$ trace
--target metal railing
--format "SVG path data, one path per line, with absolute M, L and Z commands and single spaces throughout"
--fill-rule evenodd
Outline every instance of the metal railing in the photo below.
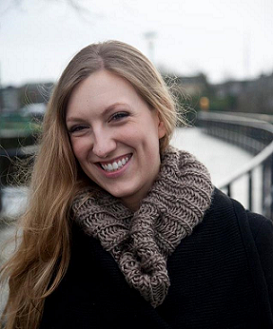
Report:
M 203 129 L 208 134 L 214 137 L 222 139 L 242 148 L 247 151 L 255 155 L 247 164 L 240 168 L 232 175 L 223 180 L 219 185 L 219 188 L 225 190 L 228 195 L 232 197 L 232 185 L 239 179 L 244 176 L 248 176 L 248 185 L 247 189 L 248 201 L 248 209 L 253 211 L 253 194 L 255 187 L 253 183 L 253 173 L 258 167 L 262 167 L 261 202 L 262 213 L 267 217 L 273 219 L 273 124 L 256 118 L 239 116 L 235 115 L 218 113 L 206 113 L 202 112 L 198 114 L 197 125 Z

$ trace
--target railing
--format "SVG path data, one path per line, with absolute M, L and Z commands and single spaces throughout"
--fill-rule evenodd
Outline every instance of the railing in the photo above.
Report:
M 262 197 L 262 203 L 261 208 L 264 215 L 269 218 L 273 219 L 273 125 L 265 121 L 250 117 L 244 117 L 235 115 L 218 113 L 206 113 L 202 112 L 198 114 L 197 125 L 210 135 L 224 140 L 234 144 L 255 155 L 252 160 L 229 177 L 223 180 L 219 185 L 220 189 L 226 190 L 227 194 L 232 197 L 232 185 L 240 178 L 244 176 L 248 176 L 248 209 L 253 211 L 253 194 L 255 187 L 253 183 L 253 173 L 258 167 L 262 167 L 262 189 L 261 193 Z

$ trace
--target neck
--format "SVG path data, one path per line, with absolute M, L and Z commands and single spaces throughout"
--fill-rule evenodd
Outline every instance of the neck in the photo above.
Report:
M 122 204 L 127 208 L 134 213 L 139 210 L 143 200 L 148 194 L 148 193 L 151 189 L 154 183 L 155 179 L 153 180 L 143 188 L 138 191 L 132 195 L 127 196 L 119 199 Z
M 133 201 L 127 200 L 121 199 L 123 200 L 120 200 L 122 204 L 126 207 L 131 211 L 134 213 L 135 212 L 140 208 L 141 201 L 137 200 Z

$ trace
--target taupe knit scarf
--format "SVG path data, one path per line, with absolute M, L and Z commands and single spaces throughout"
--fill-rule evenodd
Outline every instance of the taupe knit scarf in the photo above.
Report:
M 205 211 L 210 205 L 213 187 L 207 169 L 190 154 L 168 146 L 167 152 L 163 153 L 160 172 L 149 193 L 143 200 L 139 210 L 133 213 L 116 198 L 98 188 L 92 196 L 88 196 L 87 192 L 83 193 L 75 200 L 73 205 L 74 217 L 86 233 L 98 239 L 105 250 L 109 251 L 119 266 L 129 285 L 138 290 L 143 297 L 154 307 L 159 306 L 165 300 L 170 284 L 167 268 L 167 259 L 184 238 L 192 233 L 194 227 L 201 222 Z

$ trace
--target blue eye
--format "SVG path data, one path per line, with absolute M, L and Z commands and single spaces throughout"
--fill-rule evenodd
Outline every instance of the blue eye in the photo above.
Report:
M 110 121 L 112 120 L 116 121 L 126 117 L 128 117 L 129 114 L 125 112 L 117 112 L 119 113 L 115 113 L 111 118 Z
M 77 126 L 73 126 L 68 130 L 70 134 L 71 133 L 78 132 L 86 128 L 86 126 L 80 125 L 75 125 Z

